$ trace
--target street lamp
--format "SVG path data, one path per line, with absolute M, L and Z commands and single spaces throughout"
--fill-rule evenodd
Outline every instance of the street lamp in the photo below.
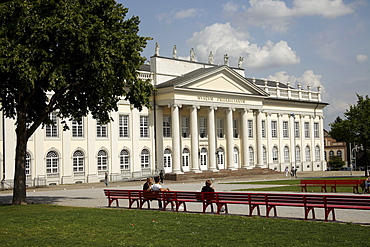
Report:
M 351 158 L 351 162 L 354 166 L 354 170 L 356 170 L 356 153 L 360 151 L 360 150 L 363 151 L 363 145 L 361 144 L 360 146 L 356 144 L 354 148 L 351 149 L 351 153 L 350 154 Z

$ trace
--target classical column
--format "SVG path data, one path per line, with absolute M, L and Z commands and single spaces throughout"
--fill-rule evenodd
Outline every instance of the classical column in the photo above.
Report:
M 272 150 L 273 146 L 271 144 L 272 140 L 271 125 L 271 113 L 266 113 L 266 131 L 267 145 L 266 149 L 267 161 L 267 168 L 270 168 L 270 165 L 273 164 L 272 155 Z
M 295 114 L 293 113 L 292 112 L 289 116 L 289 127 L 290 144 L 291 148 L 290 149 L 290 158 L 291 166 L 295 166 L 295 145 L 296 147 L 295 140 Z
M 300 115 L 300 129 L 301 127 L 300 141 L 301 145 L 300 149 L 301 153 L 300 152 L 301 157 L 301 161 L 299 165 L 298 163 L 297 166 L 299 166 L 299 170 L 302 171 L 304 170 L 304 165 L 306 160 L 305 155 L 305 131 L 304 120 L 305 116 L 304 115 Z
M 179 107 L 182 107 L 180 106 L 175 104 L 171 106 L 171 110 L 172 138 L 172 155 L 173 167 L 172 172 L 175 173 L 181 173 L 180 164 L 181 159 L 180 140 L 180 135 L 179 114 Z
M 199 108 L 199 106 L 191 106 L 190 109 L 190 121 L 191 141 L 191 171 L 194 172 L 199 172 L 199 159 L 198 155 L 199 149 L 199 144 L 198 125 L 198 121 L 197 112 Z
M 257 166 L 259 166 L 259 167 L 263 165 L 263 146 L 262 137 L 262 126 L 263 114 L 261 110 L 257 110 L 256 113 L 257 117 L 256 118 L 256 130 L 257 140 L 256 144 L 257 160 Z M 265 136 L 266 134 L 266 121 L 265 123 Z
M 229 169 L 233 169 L 237 168 L 234 163 L 233 156 L 234 147 L 233 144 L 233 110 L 235 109 L 229 108 L 227 109 L 226 110 L 226 132 L 225 130 L 226 138 L 226 146 L 227 164 L 227 168 Z
M 319 129 L 320 147 L 320 153 L 321 167 L 322 171 L 325 171 L 327 167 L 326 166 L 325 156 L 324 151 L 324 139 L 323 116 L 320 116 L 319 119 Z
M 314 127 L 314 116 L 310 116 L 310 137 L 311 141 L 310 156 L 311 154 L 310 170 L 313 171 L 314 169 L 314 164 L 316 164 L 315 159 L 315 144 Z
M 285 162 L 284 157 L 284 149 L 285 147 L 283 143 L 284 136 L 283 133 L 283 114 L 279 113 L 277 114 L 278 118 L 278 124 L 277 128 L 279 144 L 278 151 L 279 166 L 278 171 L 283 171 L 285 167 L 283 168 L 280 166 Z
M 247 168 L 249 165 L 249 161 L 248 142 L 248 124 L 247 120 L 248 114 L 248 109 L 245 109 L 241 111 L 241 125 L 242 141 L 242 152 L 243 162 L 241 167 L 243 168 Z
M 218 109 L 215 107 L 210 107 L 208 111 L 207 127 L 208 133 L 208 141 L 209 153 L 208 158 L 209 162 L 208 166 L 208 170 L 215 171 L 216 169 L 216 142 L 215 123 L 215 113 L 214 111 Z

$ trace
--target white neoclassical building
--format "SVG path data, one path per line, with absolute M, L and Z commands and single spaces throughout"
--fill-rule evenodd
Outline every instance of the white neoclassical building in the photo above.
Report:
M 238 68 L 228 67 L 228 59 L 225 55 L 224 65 L 214 65 L 211 56 L 207 63 L 196 62 L 191 55 L 190 60 L 181 60 L 175 55 L 171 58 L 159 56 L 158 49 L 151 59 L 150 63 L 142 66 L 139 77 L 152 80 L 157 89 L 153 94 L 152 109 L 145 109 L 140 112 L 124 100 L 119 101 L 118 111 L 110 113 L 114 121 L 106 125 L 101 125 L 89 115 L 80 123 L 73 121 L 69 122 L 70 130 L 63 131 L 61 121 L 53 114 L 53 120 L 56 125 L 38 129 L 28 142 L 26 161 L 27 185 L 82 183 L 98 182 L 104 178 L 104 173 L 108 172 L 111 181 L 120 181 L 124 179 L 139 178 L 155 174 L 162 169 L 167 173 L 201 172 L 207 170 L 216 172 L 223 169 L 250 169 L 258 167 L 281 171 L 295 167 L 300 171 L 321 171 L 327 169 L 324 155 L 323 108 L 328 104 L 321 101 L 320 88 L 312 92 L 310 86 L 306 89 L 292 87 L 288 84 L 245 77 L 240 60 Z M 2 132 L 0 145 L 1 171 L 7 185 L 11 185 L 14 177 L 15 143 L 16 145 L 14 120 L 6 119 L 0 122 Z

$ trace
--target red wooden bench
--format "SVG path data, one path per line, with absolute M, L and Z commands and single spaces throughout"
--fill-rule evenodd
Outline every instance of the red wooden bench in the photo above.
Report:
M 360 187 L 364 180 L 362 179 L 349 179 L 343 180 L 337 179 L 329 180 L 325 180 L 319 179 L 321 180 L 301 180 L 299 185 L 296 185 L 300 187 L 302 192 L 307 192 L 307 187 L 321 187 L 321 192 L 327 192 L 327 188 L 329 187 L 331 188 L 331 192 L 337 192 L 337 187 L 352 187 L 353 189 L 353 193 L 358 193 L 358 188 Z
M 104 189 L 104 192 L 107 197 L 108 201 L 108 207 L 112 207 L 111 206 L 114 201 L 116 202 L 116 206 L 119 207 L 119 203 L 118 200 L 121 199 L 125 199 L 129 200 L 129 207 L 130 209 L 135 202 L 136 202 L 138 208 L 142 208 L 140 206 L 140 202 L 141 198 L 140 191 L 130 190 L 124 190 L 108 189 Z
M 205 213 L 208 206 L 210 206 L 213 213 L 213 204 L 217 205 L 217 209 L 216 213 L 219 214 L 223 206 L 225 209 L 225 213 L 229 213 L 228 205 L 233 204 L 246 205 L 249 209 L 249 216 L 253 215 L 254 210 L 257 210 L 257 214 L 260 215 L 260 206 L 266 207 L 266 217 L 269 217 L 271 212 L 274 212 L 274 216 L 277 216 L 277 207 L 283 206 L 292 207 L 302 207 L 304 210 L 304 217 L 306 221 L 310 212 L 312 213 L 312 218 L 315 219 L 315 208 L 323 208 L 325 213 L 325 221 L 327 221 L 331 212 L 333 221 L 335 221 L 335 213 L 334 209 L 351 209 L 370 210 L 370 195 L 341 195 L 309 193 L 302 194 L 300 193 L 261 193 L 229 192 L 212 192 L 208 193 L 185 191 L 170 191 L 151 193 L 144 193 L 144 191 L 126 190 L 118 190 L 104 189 L 105 194 L 108 198 L 108 206 L 110 207 L 113 201 L 116 201 L 118 208 L 118 199 L 125 199 L 129 200 L 129 209 L 135 201 L 140 209 L 146 201 L 149 204 L 151 194 L 156 201 L 158 198 L 163 201 L 164 205 L 162 210 L 166 210 L 167 205 L 174 203 L 177 211 L 182 204 L 184 207 L 184 211 L 186 211 L 186 203 L 202 203 L 202 212 Z

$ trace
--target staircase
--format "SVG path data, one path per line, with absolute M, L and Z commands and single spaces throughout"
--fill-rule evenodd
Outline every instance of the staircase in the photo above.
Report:
M 265 168 L 254 168 L 252 169 L 243 169 L 233 170 L 223 169 L 215 172 L 209 171 L 203 171 L 200 173 L 188 172 L 182 173 L 184 174 L 167 173 L 165 178 L 166 180 L 177 181 L 185 181 L 202 179 L 202 180 L 214 178 L 243 177 L 248 177 L 248 175 L 253 175 L 276 174 L 280 174 L 280 172 Z

